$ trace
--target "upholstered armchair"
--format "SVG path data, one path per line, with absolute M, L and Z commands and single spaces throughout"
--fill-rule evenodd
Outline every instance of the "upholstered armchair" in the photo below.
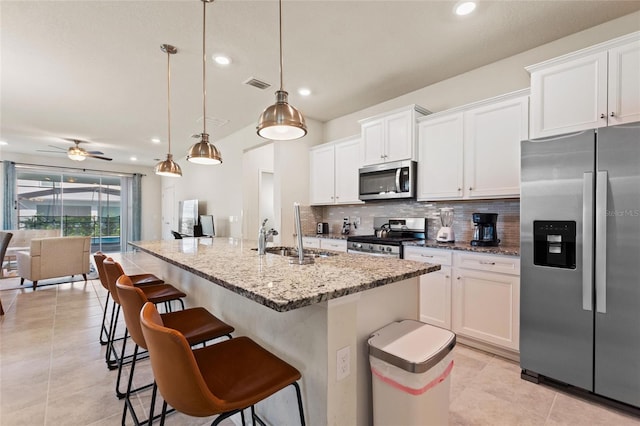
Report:
M 39 280 L 59 277 L 81 275 L 87 280 L 86 274 L 90 271 L 90 237 L 55 237 L 51 238 L 33 238 L 30 243 L 30 251 L 17 251 L 18 274 L 21 278 L 21 286 L 25 279 L 32 281 L 34 291 Z

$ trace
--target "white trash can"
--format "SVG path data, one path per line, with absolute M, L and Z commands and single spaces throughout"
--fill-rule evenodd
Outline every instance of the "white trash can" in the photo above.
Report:
M 408 426 L 447 425 L 449 416 L 450 374 L 453 367 L 453 356 L 451 352 L 456 343 L 455 334 L 448 330 L 413 320 L 403 320 L 388 325 L 372 333 L 368 341 L 373 391 L 373 425 Z

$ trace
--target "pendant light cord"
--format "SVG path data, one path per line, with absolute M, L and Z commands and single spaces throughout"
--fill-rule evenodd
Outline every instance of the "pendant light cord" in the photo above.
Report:
M 167 88 L 168 110 L 168 153 L 171 154 L 171 98 L 170 83 L 171 79 L 170 58 L 171 54 L 168 48 L 167 51 Z
M 279 0 L 279 46 L 280 46 L 279 50 L 280 62 L 279 66 L 280 76 L 280 91 L 283 91 L 283 59 L 282 36 L 282 0 Z
M 206 43 L 205 39 L 206 31 L 206 11 L 207 1 L 203 0 L 203 36 L 202 40 L 203 52 L 202 51 L 203 57 L 202 71 L 203 79 L 203 134 L 206 134 L 206 82 L 206 75 L 205 71 L 206 57 L 206 51 L 205 47 Z

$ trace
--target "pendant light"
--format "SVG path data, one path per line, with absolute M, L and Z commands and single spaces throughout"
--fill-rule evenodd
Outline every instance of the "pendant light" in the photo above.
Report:
M 175 162 L 173 161 L 173 157 L 171 153 L 171 97 L 170 84 L 171 80 L 170 61 L 171 54 L 177 54 L 177 48 L 168 44 L 161 45 L 161 50 L 167 54 L 167 92 L 168 106 L 167 110 L 168 114 L 167 120 L 168 126 L 168 134 L 167 138 L 168 142 L 168 151 L 166 160 L 159 162 L 155 167 L 155 174 L 162 176 L 175 177 L 182 177 L 182 172 L 180 166 Z
M 282 0 L 279 0 L 279 39 L 280 49 L 279 53 L 280 59 L 280 88 L 276 93 L 276 103 L 266 108 L 260 116 L 257 128 L 258 135 L 264 138 L 272 140 L 291 140 L 300 138 L 306 135 L 307 131 L 304 117 L 299 111 L 288 103 L 288 94 L 283 88 L 282 27 Z
M 197 136 L 201 138 L 199 142 L 191 146 L 187 155 L 187 160 L 198 164 L 213 165 L 222 163 L 222 159 L 220 153 L 216 147 L 209 142 L 209 135 L 206 130 L 206 91 L 205 78 L 206 52 L 205 48 L 206 22 L 206 4 L 214 1 L 212 0 L 201 0 L 203 3 L 203 53 L 202 69 L 203 83 L 203 132 Z

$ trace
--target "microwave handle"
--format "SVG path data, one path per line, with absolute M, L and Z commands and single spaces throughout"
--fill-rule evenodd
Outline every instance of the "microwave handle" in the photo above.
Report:
M 403 169 L 399 167 L 399 168 L 396 169 L 396 179 L 395 177 L 396 183 L 396 191 L 397 193 L 401 193 L 402 191 L 400 179 L 401 175 L 401 170 Z

